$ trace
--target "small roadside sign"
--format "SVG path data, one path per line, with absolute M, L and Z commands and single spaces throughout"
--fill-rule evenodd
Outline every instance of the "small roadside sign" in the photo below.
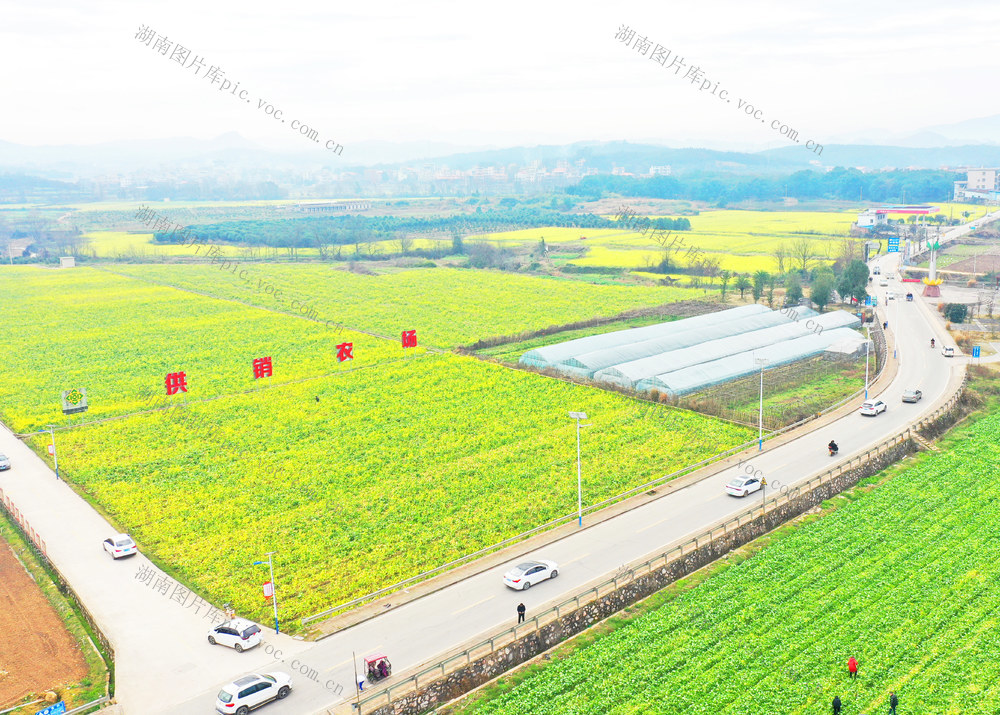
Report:
M 269 580 L 268 582 L 264 582 L 263 587 L 263 594 L 265 599 L 269 599 L 273 597 L 273 585 Z
M 66 712 L 66 706 L 64 701 L 60 701 L 41 710 L 37 711 L 36 715 L 60 715 Z
M 54 455 L 55 453 L 55 446 L 51 444 L 50 443 L 47 447 L 49 455 Z
M 980 358 L 980 347 L 981 346 L 977 345 L 972 347 L 972 357 L 975 358 Z

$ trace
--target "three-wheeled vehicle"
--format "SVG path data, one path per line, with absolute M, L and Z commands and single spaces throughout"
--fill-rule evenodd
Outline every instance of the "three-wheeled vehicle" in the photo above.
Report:
M 906 295 L 906 299 L 908 302 L 912 302 L 913 300 L 913 294 L 912 292 L 908 292 Z
M 367 656 L 364 659 L 368 683 L 373 684 L 391 675 L 391 664 L 388 659 L 384 654 L 379 653 Z

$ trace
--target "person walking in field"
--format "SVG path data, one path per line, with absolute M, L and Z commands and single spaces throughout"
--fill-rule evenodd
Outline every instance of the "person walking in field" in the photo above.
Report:
M 842 705 L 839 696 L 835 696 L 833 700 L 832 705 L 833 715 L 840 715 Z
M 518 620 L 518 624 L 524 622 L 525 618 L 526 607 L 522 602 L 517 606 Z
M 858 669 L 858 663 L 854 656 L 851 656 L 848 661 L 848 670 L 850 678 L 856 678 Z
M 896 715 L 896 709 L 898 705 L 898 698 L 894 691 L 892 692 L 889 701 L 890 709 L 889 711 L 890 715 Z

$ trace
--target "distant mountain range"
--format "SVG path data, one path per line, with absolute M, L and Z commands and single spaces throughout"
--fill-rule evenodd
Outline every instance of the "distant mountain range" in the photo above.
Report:
M 651 166 L 670 166 L 675 174 L 694 170 L 742 173 L 784 173 L 812 167 L 929 168 L 1000 165 L 1000 115 L 928 128 L 905 136 L 880 130 L 856 134 L 857 140 L 826 145 L 818 156 L 802 144 L 751 152 L 724 151 L 700 148 L 676 148 L 650 143 L 580 141 L 574 144 L 497 148 L 459 146 L 438 142 L 362 142 L 345 148 L 341 157 L 306 147 L 303 151 L 272 150 L 233 132 L 211 139 L 178 138 L 118 141 L 92 145 L 28 146 L 0 141 L 0 173 L 18 173 L 65 180 L 138 172 L 147 175 L 197 176 L 217 175 L 229 170 L 261 173 L 326 169 L 335 172 L 376 167 L 386 169 L 429 162 L 460 170 L 479 165 L 524 166 L 536 161 L 551 168 L 558 161 L 575 162 L 583 159 L 586 167 L 609 173 L 615 166 L 628 173 L 645 174 Z

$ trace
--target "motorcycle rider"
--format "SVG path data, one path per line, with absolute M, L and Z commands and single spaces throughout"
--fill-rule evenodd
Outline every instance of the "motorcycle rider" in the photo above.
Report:
M 828 449 L 831 456 L 835 455 L 839 451 L 839 447 L 834 440 L 831 440 L 828 445 Z
M 935 347 L 935 339 L 931 337 L 930 344 L 932 348 Z

